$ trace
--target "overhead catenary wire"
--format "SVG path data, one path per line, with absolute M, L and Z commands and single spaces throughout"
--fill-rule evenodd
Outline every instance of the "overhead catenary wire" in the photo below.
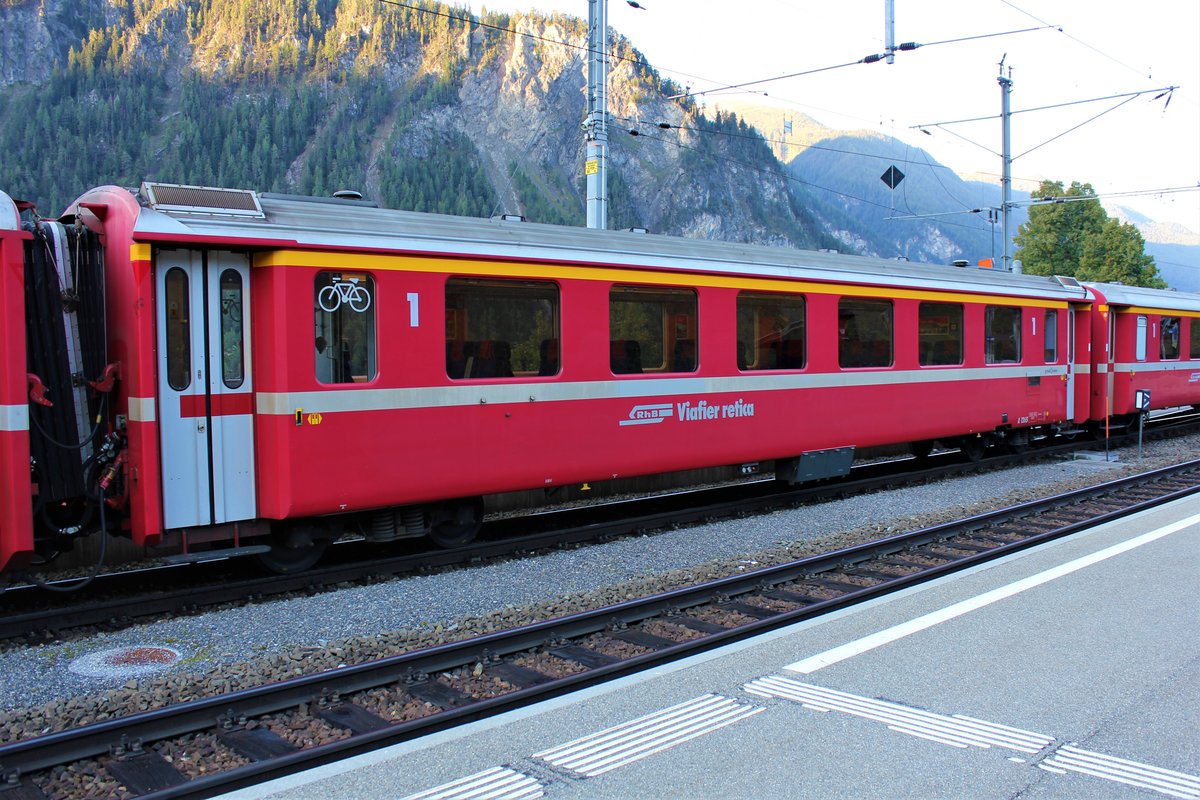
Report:
M 666 99 L 676 99 L 709 95 L 732 90 L 739 90 L 768 83 L 830 71 L 858 65 L 884 62 L 887 54 L 873 53 L 853 61 L 795 72 L 782 75 L 722 86 L 700 91 L 690 91 L 672 96 Z M 920 48 L 987 38 L 1031 32 L 1055 26 L 1044 25 L 1038 27 L 961 37 L 927 43 L 907 42 L 895 46 L 895 52 L 911 51 Z
M 807 144 L 800 141 L 767 137 L 759 133 L 747 134 L 675 124 L 663 121 L 651 122 L 625 117 L 610 115 L 611 119 L 620 122 L 651 126 L 663 129 L 672 129 L 707 135 L 715 135 L 757 141 L 789 147 L 794 147 L 875 159 L 898 164 L 913 164 L 940 169 L 950 170 L 951 168 L 941 164 L 932 164 L 925 160 L 909 159 L 832 147 L 816 144 Z
M 382 3 L 444 18 L 475 27 L 481 27 L 564 47 L 584 52 L 591 52 L 589 47 L 485 22 L 472 16 L 460 16 L 400 0 L 377 0 Z M 890 210 L 888 206 L 823 186 L 787 174 L 765 170 L 759 167 L 725 158 L 728 163 L 736 163 L 746 168 L 775 175 L 794 182 L 860 202 Z M 610 54 L 613 59 L 656 70 L 651 64 L 643 59 L 636 59 Z M 940 44 L 1034 30 L 1037 28 L 1031 28 L 1024 31 L 1013 31 L 947 40 L 930 44 Z M 707 133 L 716 133 L 764 140 L 761 136 L 752 137 L 745 135 L 676 126 L 670 126 L 685 130 Z M 875 54 L 848 64 L 873 63 L 883 59 L 883 54 Z M 897 46 L 898 51 L 912 50 L 922 46 L 914 41 Z M 699 150 L 677 142 L 671 142 L 660 137 L 647 136 L 646 138 L 656 139 L 687 149 Z M 880 159 L 886 157 L 850 151 L 839 151 L 851 155 Z M 692 95 L 684 94 L 665 98 L 669 100 L 681 99 Z M 825 67 L 803 73 L 820 72 L 836 67 Z M 835 148 L 818 147 L 822 149 L 838 152 Z M 686 73 L 665 70 L 674 74 L 686 75 Z M 635 131 L 629 131 L 633 135 L 645 135 Z M 787 75 L 779 78 L 765 79 L 770 81 L 779 80 Z M 905 160 L 899 163 L 918 163 Z M 698 79 L 697 76 L 687 76 Z M 701 92 L 692 94 L 705 94 Z
M 1058 32 L 1080 45 L 1126 69 L 1145 78 L 1150 78 L 1141 71 L 1135 68 L 1106 52 L 1090 44 L 1067 32 L 1062 27 L 1050 26 L 1055 28 Z M 1008 6 L 1023 15 L 1045 25 L 1045 20 L 1030 12 L 1019 7 L 1009 0 L 998 0 L 1004 5 Z
M 461 15 L 442 11 L 402 0 L 377 0 L 381 3 L 395 6 L 460 22 L 467 26 L 490 29 L 516 36 L 523 37 L 584 52 L 590 52 L 590 47 L 486 22 L 472 15 Z M 884 54 L 872 54 L 854 61 L 735 84 L 724 84 L 710 89 L 673 95 L 664 99 L 675 100 L 729 91 L 744 90 L 750 87 L 805 75 L 818 73 L 863 63 L 873 63 L 884 60 Z M 1019 8 L 1006 0 L 1000 1 L 1039 22 L 1039 26 L 934 41 L 925 43 L 909 42 L 896 46 L 898 52 L 913 50 L 920 48 L 1052 29 L 1064 33 L 1062 27 L 1045 21 Z M 756 137 L 724 131 L 709 130 L 671 125 L 676 129 L 694 132 L 737 137 L 758 138 L 765 142 L 790 146 L 799 146 L 867 158 L 892 160 L 896 163 L 910 164 L 915 163 L 933 169 L 937 167 L 948 169 L 945 165 L 925 163 L 907 159 L 897 160 L 869 153 L 864 153 L 812 144 L 805 145 L 792 141 L 768 139 L 760 136 Z M 1132 98 L 1156 91 L 1171 94 L 1178 86 L 1158 88 L 1094 98 L 1014 111 L 1013 114 L 1053 109 L 1109 99 Z M 610 53 L 612 60 L 627 63 L 652 70 L 659 74 L 668 74 L 717 83 L 708 79 L 665 67 L 656 67 L 643 58 L 635 58 Z M 996 119 L 998 114 L 981 117 L 909 126 L 927 133 L 926 127 L 936 127 L 984 150 L 995 155 L 994 151 L 944 127 L 955 124 Z M 784 174 L 785 179 L 854 200 L 883 208 L 888 206 Z M 1103 115 L 1103 113 L 1021 154 L 1025 155 Z M 1161 191 L 1148 190 L 1141 192 L 1113 196 L 1141 196 L 1161 194 Z M 1075 37 L 1065 34 L 1075 41 L 1101 54 L 1107 55 Z M 944 215 L 970 214 L 978 210 L 948 211 Z M 659 140 L 692 150 L 686 145 L 665 139 Z M 659 138 L 630 130 L 633 135 L 640 135 L 653 139 Z M 760 171 L 765 171 L 742 162 L 741 166 Z M 1120 107 L 1123 103 L 1104 113 Z M 781 173 L 771 172 L 777 176 Z
M 1196 185 L 1154 189 L 1134 190 L 1119 192 L 1110 192 L 1074 195 L 1031 197 L 1028 201 L 1015 201 L 1012 205 L 1023 206 L 1048 205 L 1061 203 L 1129 197 L 1154 196 L 1192 192 L 1200 192 L 1200 181 Z
M 1173 93 L 1179 86 L 1169 86 L 1130 92 L 1113 94 L 1081 100 L 1071 101 L 1024 109 L 1009 111 L 1010 115 L 1049 110 L 1121 98 L 1134 98 L 1155 92 L 1164 93 Z M 925 128 L 993 120 L 999 119 L 1001 115 L 995 114 L 976 117 L 910 125 L 910 129 L 921 129 Z

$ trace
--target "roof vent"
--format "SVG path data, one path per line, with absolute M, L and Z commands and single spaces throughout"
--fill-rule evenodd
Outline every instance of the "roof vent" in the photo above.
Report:
M 493 218 L 491 219 L 509 222 L 526 222 L 526 216 L 515 214 L 502 214 L 491 217 Z
M 952 266 L 959 268 L 964 268 L 969 265 L 969 261 L 964 259 L 957 259 L 952 262 Z
M 215 214 L 231 216 L 261 218 L 265 217 L 255 192 L 250 190 L 228 189 L 145 182 L 140 186 L 150 208 L 162 211 Z
M 646 234 L 649 232 L 647 228 L 643 227 L 632 227 L 625 230 L 631 233 L 642 234 Z
M 360 201 L 364 198 L 361 192 L 354 190 L 348 190 L 344 189 L 333 192 L 332 197 L 339 199 Z
M 1054 277 L 1057 282 L 1064 287 L 1073 288 L 1080 288 L 1080 284 L 1076 278 L 1070 276 L 1056 275 Z

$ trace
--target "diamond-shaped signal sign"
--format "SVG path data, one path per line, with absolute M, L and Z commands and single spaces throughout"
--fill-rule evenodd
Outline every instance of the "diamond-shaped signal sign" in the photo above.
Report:
M 891 189 L 895 189 L 904 178 L 904 174 L 894 166 L 892 166 L 880 176 L 881 180 Z

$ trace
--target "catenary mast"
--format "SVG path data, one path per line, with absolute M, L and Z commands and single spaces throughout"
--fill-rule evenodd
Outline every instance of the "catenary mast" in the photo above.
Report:
M 586 135 L 586 215 L 588 228 L 607 229 L 607 223 L 607 89 L 608 67 L 607 0 L 589 0 L 588 69 L 588 113 L 584 123 Z

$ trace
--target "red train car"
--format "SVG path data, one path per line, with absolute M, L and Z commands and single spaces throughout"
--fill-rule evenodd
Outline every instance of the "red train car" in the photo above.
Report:
M 65 242 L 62 253 L 92 253 L 105 279 L 103 348 L 78 369 L 85 378 L 59 388 L 102 424 L 77 432 L 93 446 L 68 466 L 80 470 L 83 499 L 42 498 L 44 477 L 23 481 L 20 439 L 49 456 L 54 448 L 17 424 L 3 457 L 9 508 L 30 503 L 44 512 L 0 529 L 6 560 L 84 529 L 69 518 L 101 500 L 111 523 L 136 543 L 196 549 L 270 544 L 269 562 L 278 569 L 304 567 L 329 539 L 350 528 L 377 542 L 423 534 L 450 545 L 474 535 L 486 495 L 720 465 L 772 462 L 778 476 L 796 482 L 845 472 L 857 448 L 911 442 L 918 452 L 940 439 L 976 454 L 995 443 L 1018 447 L 1096 419 L 1096 374 L 1112 374 L 1096 354 L 1109 336 L 1093 319 L 1108 300 L 1074 281 L 785 249 L 385 210 L 357 200 L 282 196 L 235 190 L 145 183 L 137 192 L 107 186 L 88 192 L 66 211 L 55 234 L 45 223 L 24 234 L 10 221 L 3 243 L 30 239 Z M 15 246 L 5 244 L 4 324 L 23 317 Z M 11 378 L 23 365 L 6 336 L 5 407 L 18 422 L 27 397 Z
M 1200 298 L 1195 295 L 1112 284 L 1088 284 L 1088 289 L 1096 296 L 1099 310 L 1094 324 L 1109 346 L 1097 350 L 1105 379 L 1094 388 L 1097 403 L 1092 407 L 1092 416 L 1097 419 L 1112 417 L 1119 423 L 1128 423 L 1140 411 L 1135 406 L 1135 394 L 1139 389 L 1150 392 L 1150 409 L 1192 405 L 1200 402 Z
M 24 286 L 25 242 L 31 237 L 22 230 L 17 204 L 7 195 L 0 191 L 0 485 L 5 493 L 0 504 L 0 569 L 28 557 L 34 547 L 30 476 L 28 396 L 26 378 Z

